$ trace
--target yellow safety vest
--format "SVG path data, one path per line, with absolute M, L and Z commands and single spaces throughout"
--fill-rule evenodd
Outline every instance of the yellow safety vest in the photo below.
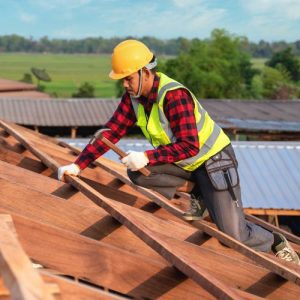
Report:
M 157 100 L 153 105 L 149 117 L 146 114 L 143 105 L 138 102 L 135 98 L 131 97 L 132 104 L 136 115 L 137 121 L 136 125 L 140 127 L 145 136 L 155 148 L 161 145 L 165 145 L 176 142 L 176 138 L 170 129 L 170 125 L 165 115 L 163 107 L 166 93 L 172 90 L 183 88 L 189 92 L 194 102 L 194 112 L 198 131 L 199 145 L 199 151 L 195 156 L 176 162 L 175 164 L 188 171 L 192 171 L 196 169 L 212 156 L 220 151 L 231 142 L 228 137 L 223 131 L 211 118 L 198 101 L 191 91 L 178 82 L 161 73 L 157 72 L 157 74 L 160 78 Z

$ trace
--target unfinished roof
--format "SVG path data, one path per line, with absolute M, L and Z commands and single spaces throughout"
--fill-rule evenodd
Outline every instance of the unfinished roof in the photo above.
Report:
M 102 126 L 112 115 L 120 101 L 119 99 L 58 99 L 38 101 L 17 99 L 0 99 L 0 118 L 12 121 L 22 125 L 45 126 Z M 294 132 L 300 132 L 300 126 L 299 116 L 300 112 L 300 101 L 282 101 L 274 100 L 270 101 L 230 100 L 202 100 L 201 103 L 214 119 L 224 128 L 231 129 L 238 128 L 250 130 L 264 130 Z
M 76 149 L 71 149 L 57 141 L 12 124 L 1 122 L 0 139 L 0 214 L 9 214 L 12 218 L 21 246 L 30 259 L 42 265 L 44 274 L 53 274 L 60 280 L 59 274 L 78 279 L 85 288 L 89 281 L 95 290 L 108 291 L 105 300 L 116 296 L 115 292 L 130 298 L 149 299 L 242 299 L 257 299 L 261 297 L 272 299 L 298 299 L 300 291 L 300 267 L 280 260 L 270 255 L 259 253 L 239 243 L 219 231 L 207 219 L 186 224 L 181 218 L 182 212 L 187 206 L 185 195 L 179 194 L 178 199 L 169 201 L 152 191 L 134 185 L 129 181 L 123 166 L 102 158 L 96 161 L 92 167 L 84 170 L 80 178 L 67 176 L 67 184 L 53 179 L 58 166 L 74 161 Z M 296 250 L 300 250 L 300 239 L 285 232 Z M 262 222 L 270 231 L 275 229 L 272 225 Z M 74 293 L 72 298 L 63 299 L 79 299 L 80 295 Z M 80 299 L 98 299 L 91 296 Z M 57 283 L 63 295 L 61 284 Z M 254 218 L 248 215 L 248 219 Z

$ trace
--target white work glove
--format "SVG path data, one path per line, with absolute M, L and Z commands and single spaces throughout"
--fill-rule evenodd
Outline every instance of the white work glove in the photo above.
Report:
M 146 166 L 149 162 L 149 160 L 147 156 L 144 152 L 140 152 L 132 151 L 131 150 L 127 152 L 128 155 L 121 159 L 121 162 L 127 166 L 127 168 L 133 171 L 136 171 Z
M 73 163 L 65 166 L 63 166 L 58 168 L 58 173 L 57 175 L 58 179 L 63 181 L 63 177 L 65 173 L 66 174 L 71 175 L 78 176 L 80 172 L 80 170 L 79 166 Z

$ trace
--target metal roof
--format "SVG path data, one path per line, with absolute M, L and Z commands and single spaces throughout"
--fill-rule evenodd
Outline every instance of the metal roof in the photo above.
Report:
M 245 207 L 252 208 L 293 209 L 300 210 L 300 146 L 300 142 L 291 143 L 287 142 L 237 142 L 233 143 L 240 167 L 239 166 L 242 194 L 243 200 Z
M 243 204 L 245 208 L 262 209 L 275 209 L 300 210 L 300 142 L 232 142 L 239 164 L 239 170 Z M 153 147 L 144 139 L 121 139 L 118 144 L 124 151 L 132 150 L 139 151 L 144 151 Z M 80 148 L 84 147 L 89 139 L 62 139 L 65 141 Z M 118 156 L 110 150 L 103 156 L 119 162 Z
M 107 122 L 117 107 L 120 100 L 110 100 L 106 99 L 101 100 L 87 99 L 44 99 L 41 101 L 30 99 L 4 99 L 0 99 L 0 118 L 20 124 L 24 125 L 47 126 L 101 126 Z
M 37 99 L 8 99 L 0 97 L 0 118 L 20 124 L 24 125 L 41 126 L 102 126 L 109 120 L 119 103 L 121 99 L 41 99 L 41 102 Z M 300 101 L 296 100 L 286 101 L 271 100 L 267 101 L 241 100 L 216 100 L 210 99 L 200 101 L 203 106 L 209 113 L 215 121 L 219 123 L 224 128 L 237 128 L 251 130 L 294 131 L 300 131 Z
M 252 119 L 241 120 L 234 118 L 228 118 L 225 123 L 222 119 L 219 123 L 223 128 L 233 128 L 258 130 L 281 131 L 288 131 L 295 132 L 300 130 L 300 122 L 281 121 L 259 120 L 250 120 Z

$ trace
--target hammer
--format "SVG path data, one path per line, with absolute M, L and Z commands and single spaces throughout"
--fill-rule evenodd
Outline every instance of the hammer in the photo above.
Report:
M 103 132 L 111 130 L 112 129 L 105 128 L 104 129 L 100 129 L 97 131 L 96 131 L 94 135 L 89 142 L 89 144 L 95 143 L 93 142 L 98 139 L 99 139 L 112 150 L 122 158 L 128 155 L 122 150 L 102 135 Z M 144 167 L 138 170 L 139 171 L 143 174 L 143 175 L 148 176 L 152 173 L 146 168 Z

